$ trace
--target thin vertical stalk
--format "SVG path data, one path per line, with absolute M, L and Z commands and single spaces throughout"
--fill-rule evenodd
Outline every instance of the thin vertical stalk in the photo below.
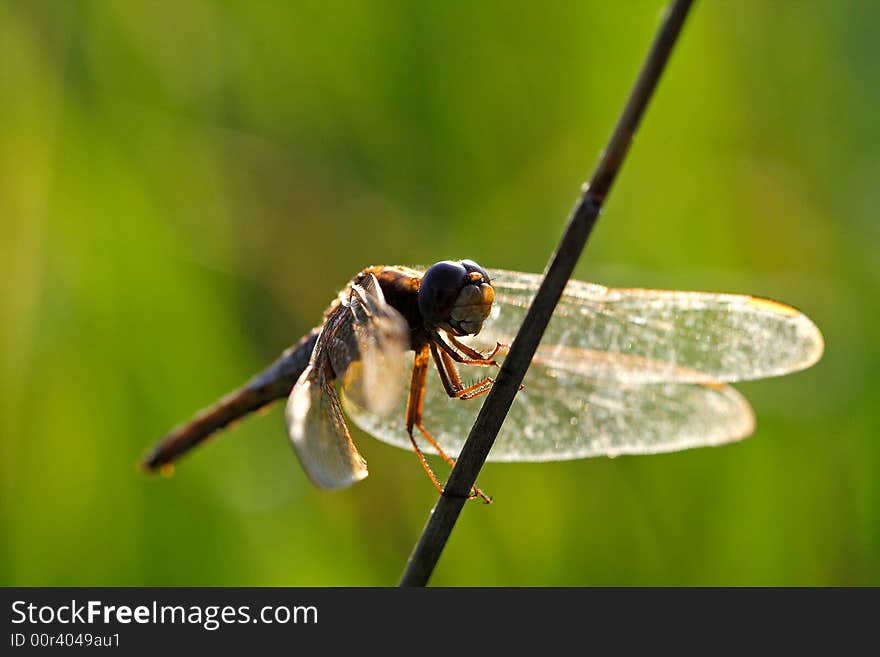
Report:
M 442 494 L 434 507 L 400 581 L 400 586 L 425 586 L 431 576 L 461 511 L 504 421 L 554 310 L 586 244 L 604 203 L 628 152 L 641 119 L 654 92 L 692 4 L 692 0 L 676 0 L 667 13 L 607 146 L 591 178 L 573 211 L 561 240 L 546 269 L 543 280 L 485 402 L 482 407 Z

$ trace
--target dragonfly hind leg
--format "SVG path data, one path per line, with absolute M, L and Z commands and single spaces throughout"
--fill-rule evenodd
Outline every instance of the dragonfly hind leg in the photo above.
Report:
M 436 440 L 420 421 L 414 425 L 431 445 L 432 445 L 451 468 L 455 466 L 455 460 L 448 456 Z M 488 504 L 492 502 L 492 498 L 488 496 L 476 486 L 473 486 L 467 499 L 473 499 L 480 497 L 484 502 Z M 415 448 L 424 461 L 424 458 L 416 444 L 410 428 L 409 434 Z M 438 484 L 435 478 L 434 482 L 442 494 L 443 491 Z
M 410 441 L 423 468 L 438 491 L 444 495 L 444 489 L 419 446 L 413 432 L 415 427 L 451 468 L 455 466 L 455 460 L 448 455 L 421 422 L 424 405 L 425 388 L 428 366 L 428 349 L 427 345 L 417 352 L 415 357 L 406 414 L 406 428 Z M 479 497 L 489 504 L 493 500 L 477 487 L 473 486 L 467 499 L 474 499 Z

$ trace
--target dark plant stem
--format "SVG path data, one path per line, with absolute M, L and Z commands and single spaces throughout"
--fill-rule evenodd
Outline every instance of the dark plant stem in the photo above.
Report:
M 435 506 L 409 560 L 400 582 L 400 586 L 425 586 L 432 574 L 471 489 L 486 459 L 517 392 L 559 299 L 573 271 L 628 151 L 640 121 L 651 98 L 692 4 L 692 0 L 676 0 L 668 11 L 608 144 L 589 183 L 585 185 L 560 242 L 548 265 L 542 282 L 485 402 L 482 407 L 443 492 Z

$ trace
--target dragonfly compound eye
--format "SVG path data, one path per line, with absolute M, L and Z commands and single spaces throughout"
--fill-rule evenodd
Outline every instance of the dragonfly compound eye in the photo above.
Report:
M 460 262 L 450 261 L 442 261 L 429 268 L 422 278 L 418 298 L 419 309 L 424 320 L 429 326 L 441 328 L 457 335 L 475 335 L 481 330 L 483 322 L 489 315 L 494 297 L 494 292 L 487 272 L 473 261 L 465 260 Z
M 479 273 L 482 277 L 483 282 L 487 283 L 487 284 L 491 283 L 490 278 L 488 272 L 477 263 L 472 260 L 466 259 L 461 261 L 461 263 L 465 268 L 469 274 L 474 273 Z

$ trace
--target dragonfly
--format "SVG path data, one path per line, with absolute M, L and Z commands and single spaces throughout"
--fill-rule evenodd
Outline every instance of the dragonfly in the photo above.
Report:
M 285 420 L 289 439 L 308 478 L 321 489 L 344 489 L 368 476 L 367 464 L 353 440 L 346 418 L 381 441 L 413 451 L 435 488 L 444 490 L 426 455 L 437 455 L 452 467 L 479 409 L 472 401 L 486 394 L 541 282 L 541 275 L 483 267 L 468 259 L 442 261 L 428 267 L 367 266 L 347 283 L 325 312 L 323 322 L 264 371 L 164 437 L 143 460 L 144 469 L 167 471 L 178 458 L 231 422 L 286 396 Z M 741 294 L 643 289 L 618 289 L 572 280 L 567 285 L 489 456 L 491 462 L 542 462 L 627 454 L 650 454 L 731 443 L 751 435 L 757 425 L 752 407 L 730 383 L 783 375 L 809 367 L 820 359 L 825 345 L 820 330 L 805 314 L 779 301 Z M 483 491 L 474 486 L 469 497 L 492 501 Z M 438 378 L 429 377 L 432 362 Z

